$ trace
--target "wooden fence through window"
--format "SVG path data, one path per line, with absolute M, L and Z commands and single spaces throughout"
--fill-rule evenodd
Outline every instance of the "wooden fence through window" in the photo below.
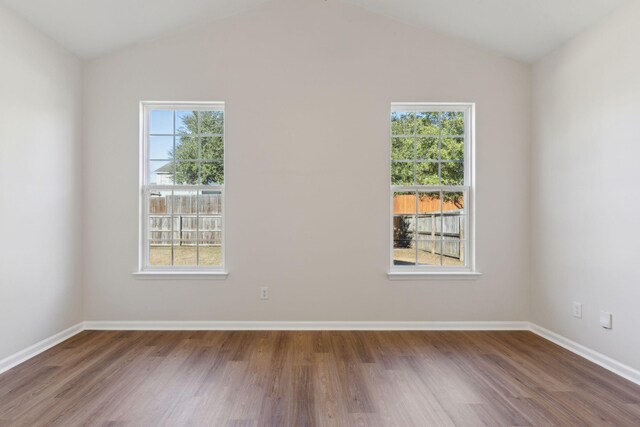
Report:
M 440 197 L 417 197 L 413 194 L 399 194 L 394 196 L 393 205 L 394 247 L 416 247 L 420 250 L 459 259 L 464 261 L 464 236 L 465 213 L 462 200 L 444 200 L 441 205 Z
M 176 246 L 195 246 L 197 241 L 200 246 L 222 246 L 222 199 L 220 193 L 208 194 L 204 191 L 202 195 L 190 194 L 162 195 L 152 193 L 149 199 L 149 237 L 151 246 L 170 246 L 172 242 Z

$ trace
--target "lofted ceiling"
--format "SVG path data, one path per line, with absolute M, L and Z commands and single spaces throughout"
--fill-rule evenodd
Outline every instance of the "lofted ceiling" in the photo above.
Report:
M 610 12 L 623 2 L 636 0 L 341 0 L 379 14 L 422 26 L 436 32 L 462 39 L 512 58 L 527 62 L 534 62 Z M 237 14 L 270 0 L 0 0 L 4 4 L 45 33 L 81 57 L 90 58 L 175 31 Z M 299 0 L 320 2 L 325 0 Z
M 506 56 L 526 62 L 534 62 L 607 15 L 614 9 L 629 0 L 344 0 L 349 3 L 360 6 L 374 12 L 427 27 L 433 31 L 463 39 L 500 53 Z
M 44 33 L 81 57 L 86 58 L 94 58 L 102 54 L 186 28 L 198 25 L 240 13 L 265 1 L 266 0 L 0 0 L 4 4 Z

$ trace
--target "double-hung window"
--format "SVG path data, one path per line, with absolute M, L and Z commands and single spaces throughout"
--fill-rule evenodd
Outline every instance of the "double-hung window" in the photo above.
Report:
M 392 104 L 391 117 L 391 273 L 453 273 L 470 272 L 474 270 L 473 247 L 473 173 L 472 168 L 473 108 L 472 104 L 421 104 Z
M 141 272 L 188 273 L 224 272 L 224 176 L 225 172 L 224 155 L 224 103 L 149 103 L 143 102 L 141 108 L 142 120 L 141 143 L 141 218 L 140 255 L 139 268 Z

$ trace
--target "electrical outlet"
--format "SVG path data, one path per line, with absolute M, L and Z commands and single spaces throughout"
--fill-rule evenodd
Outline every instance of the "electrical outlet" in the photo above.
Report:
M 572 316 L 581 319 L 582 317 L 582 303 L 578 302 L 573 302 L 572 311 Z
M 600 314 L 600 326 L 601 326 L 606 329 L 612 329 L 612 314 L 609 312 L 601 311 Z
M 263 300 L 268 300 L 269 298 L 269 288 L 267 287 L 261 287 L 260 290 L 260 299 Z

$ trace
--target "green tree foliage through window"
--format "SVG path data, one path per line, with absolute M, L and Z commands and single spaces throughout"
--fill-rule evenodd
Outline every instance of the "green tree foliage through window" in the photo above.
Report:
M 464 133 L 464 112 L 393 112 L 391 116 L 392 160 L 391 173 L 392 185 L 406 186 L 419 185 L 446 186 L 451 185 L 464 185 Z M 462 201 L 452 200 L 454 203 Z
M 176 163 L 176 183 L 183 184 L 202 184 L 207 185 L 224 183 L 224 138 L 223 134 L 224 124 L 223 111 L 188 111 L 176 115 L 176 140 L 175 151 L 171 153 Z

